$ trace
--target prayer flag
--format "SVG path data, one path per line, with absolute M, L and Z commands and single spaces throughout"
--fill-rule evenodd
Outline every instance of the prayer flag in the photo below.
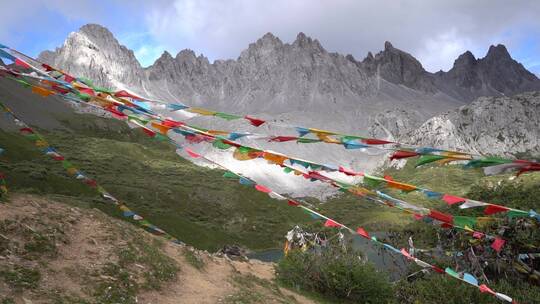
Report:
M 288 200 L 288 205 L 293 206 L 298 206 L 301 205 L 297 202 L 293 200 Z
M 172 111 L 176 111 L 183 110 L 189 108 L 188 106 L 181 104 L 167 104 L 166 107 Z
M 376 139 L 361 139 L 362 142 L 366 144 L 373 145 L 381 145 L 393 143 L 393 142 L 388 141 L 384 140 Z
M 251 122 L 249 123 L 256 127 L 258 127 L 263 124 L 265 123 L 265 121 L 260 119 L 254 118 L 247 115 L 243 117 Z
M 459 197 L 446 194 L 444 194 L 442 198 L 447 204 L 452 205 L 458 203 L 467 201 L 466 200 L 466 199 Z
M 185 150 L 188 154 L 190 157 L 195 158 L 199 158 L 202 156 L 199 154 L 194 152 L 190 149 L 189 148 L 185 148 Z
M 264 193 L 268 193 L 272 192 L 272 190 L 262 185 L 256 184 L 255 187 L 255 189 L 259 191 Z
M 333 227 L 338 228 L 342 227 L 342 225 L 330 219 L 327 219 L 324 225 L 326 227 Z
M 22 67 L 27 69 L 31 68 L 31 66 L 25 62 L 18 58 L 15 59 L 15 64 Z
M 478 286 L 478 280 L 472 275 L 468 273 L 464 273 L 463 278 L 463 280 L 473 285 Z
M 491 244 L 491 248 L 493 248 L 496 252 L 500 252 L 506 241 L 503 239 L 499 237 L 496 237 L 494 242 Z
M 213 115 L 215 116 L 229 121 L 232 120 L 243 118 L 241 116 L 230 114 L 219 112 L 217 112 Z
M 453 217 L 452 215 L 443 213 L 436 210 L 430 210 L 430 213 L 427 215 L 432 218 L 448 224 L 452 224 L 453 222 Z
M 441 160 L 446 158 L 445 156 L 437 155 L 422 155 L 417 161 L 415 165 L 415 167 L 418 167 L 422 165 L 436 161 Z
M 414 152 L 398 150 L 397 152 L 396 150 L 390 158 L 390 160 L 400 159 L 412 157 L 419 155 L 418 153 Z
M 495 205 L 488 205 L 484 211 L 484 214 L 489 215 L 495 214 L 497 213 L 504 212 L 510 210 L 509 208 L 503 206 Z
M 367 239 L 371 238 L 370 237 L 368 232 L 361 227 L 358 227 L 356 231 L 359 235 Z
M 300 137 L 302 137 L 311 132 L 310 131 L 310 130 L 306 128 L 300 127 L 296 127 L 297 132 L 298 132 Z

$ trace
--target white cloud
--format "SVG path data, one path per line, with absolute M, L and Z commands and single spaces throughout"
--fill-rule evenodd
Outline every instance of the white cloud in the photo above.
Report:
M 270 31 L 285 41 L 291 41 L 301 31 L 320 40 L 326 49 L 343 53 L 350 53 L 362 59 L 368 51 L 378 51 L 382 49 L 384 41 L 389 40 L 396 46 L 420 58 L 429 70 L 448 69 L 458 55 L 469 49 L 481 58 L 491 43 L 505 43 L 510 49 L 519 47 L 523 37 L 520 27 L 526 26 L 530 29 L 540 30 L 540 19 L 534 16 L 540 9 L 540 1 L 526 0 L 511 3 L 501 0 L 470 1 L 466 0 L 439 1 L 423 0 L 322 0 L 318 1 L 300 0 L 293 1 L 285 0 L 264 1 L 260 0 L 208 0 L 204 1 L 188 0 L 176 0 L 151 7 L 145 17 L 149 31 L 156 40 L 173 52 L 186 48 L 200 52 L 212 59 L 234 58 L 253 41 Z

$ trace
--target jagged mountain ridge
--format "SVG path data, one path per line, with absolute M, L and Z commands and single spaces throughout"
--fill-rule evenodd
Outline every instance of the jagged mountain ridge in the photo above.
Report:
M 74 74 L 96 80 L 97 85 L 129 89 L 146 96 L 240 114 L 247 113 L 291 125 L 316 127 L 353 134 L 372 135 L 410 142 L 410 131 L 423 127 L 427 138 L 434 139 L 432 143 L 447 146 L 453 139 L 435 140 L 425 122 L 433 117 L 465 105 L 479 95 L 509 95 L 527 90 L 540 89 L 540 80 L 511 58 L 504 46 L 492 47 L 484 58 L 477 59 L 469 52 L 459 57 L 449 72 L 428 73 L 413 56 L 394 47 L 387 41 L 384 50 L 374 56 L 370 54 L 361 62 L 348 55 L 327 52 L 318 41 L 300 33 L 294 42 L 286 43 L 269 33 L 247 47 L 236 60 L 217 60 L 212 63 L 205 57 L 190 50 L 183 50 L 174 57 L 166 51 L 153 65 L 146 68 L 140 66 L 132 51 L 121 45 L 107 29 L 98 25 L 85 25 L 77 32 L 70 34 L 63 46 L 53 52 L 47 51 L 40 54 L 40 59 Z M 273 150 L 322 163 L 341 164 L 359 170 L 370 170 L 380 165 L 381 156 L 368 156 L 359 152 L 352 153 L 338 146 L 320 144 L 300 145 L 293 143 L 276 144 L 246 140 L 245 144 Z M 262 168 L 248 164 L 239 164 L 210 148 L 201 151 L 222 161 L 242 173 L 275 187 L 279 191 L 302 195 L 325 196 L 327 191 L 314 193 L 320 187 L 301 185 L 293 178 L 284 178 L 277 168 Z M 202 119 L 200 125 L 208 128 L 251 131 L 242 121 L 227 122 L 217 119 Z M 286 135 L 281 128 L 264 125 L 255 132 Z M 496 153 L 489 145 L 483 145 L 483 153 Z M 517 152 L 514 146 L 506 145 L 507 153 Z M 462 135 L 452 134 L 456 139 Z

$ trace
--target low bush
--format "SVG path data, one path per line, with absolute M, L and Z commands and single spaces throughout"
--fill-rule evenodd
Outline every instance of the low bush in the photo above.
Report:
M 374 303 L 387 303 L 393 301 L 393 291 L 386 274 L 376 270 L 374 266 L 362 260 L 357 252 L 336 247 L 329 247 L 320 252 L 312 251 L 303 252 L 299 250 L 292 251 L 278 263 L 276 271 L 278 280 L 288 286 L 312 292 L 320 293 L 328 297 L 347 302 Z

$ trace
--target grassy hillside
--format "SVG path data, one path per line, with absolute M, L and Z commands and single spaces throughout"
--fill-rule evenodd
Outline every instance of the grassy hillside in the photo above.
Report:
M 254 190 L 223 178 L 223 171 L 198 167 L 176 155 L 171 145 L 155 142 L 115 121 L 88 116 L 81 116 L 62 122 L 73 131 L 46 131 L 42 132 L 52 146 L 56 147 L 65 157 L 81 170 L 97 180 L 102 186 L 137 212 L 180 239 L 199 248 L 214 250 L 225 244 L 238 243 L 253 249 L 260 249 L 281 246 L 284 234 L 295 224 L 309 221 L 309 217 L 303 213 Z M 0 170 L 6 172 L 8 186 L 12 192 L 25 192 L 57 197 L 69 202 L 72 198 L 86 202 L 87 207 L 96 207 L 112 215 L 121 216 L 114 207 L 110 206 L 93 190 L 66 174 L 61 165 L 43 154 L 20 134 L 0 131 L 0 146 L 7 150 L 1 158 Z

